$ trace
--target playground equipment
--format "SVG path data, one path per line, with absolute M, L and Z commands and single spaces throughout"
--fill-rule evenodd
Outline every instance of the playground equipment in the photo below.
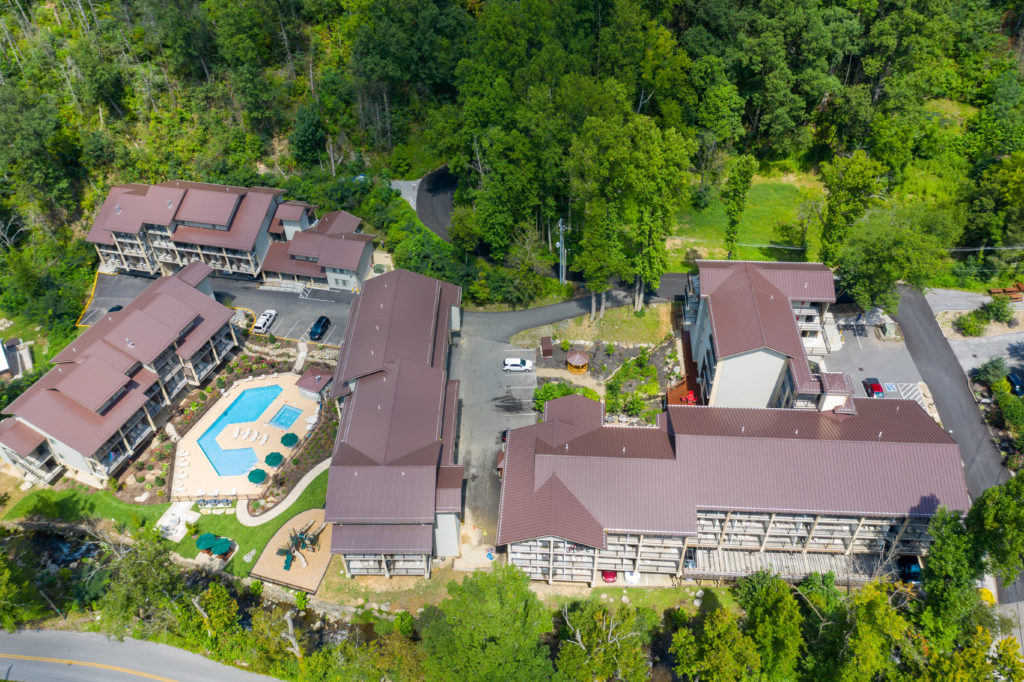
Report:
M 303 568 L 307 567 L 308 563 L 302 553 L 303 550 L 315 552 L 319 549 L 319 540 L 323 531 L 327 526 L 326 521 L 314 532 L 309 532 L 315 522 L 311 520 L 299 530 L 293 529 L 289 531 L 289 540 L 287 545 L 276 550 L 276 555 L 284 557 L 284 570 L 289 571 L 294 560 L 298 559 Z

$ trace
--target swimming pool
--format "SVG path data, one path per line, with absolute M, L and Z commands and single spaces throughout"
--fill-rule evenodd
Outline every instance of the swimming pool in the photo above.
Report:
M 198 444 L 219 476 L 238 476 L 243 475 L 258 462 L 258 457 L 252 447 L 223 450 L 216 441 L 217 437 L 228 425 L 256 421 L 270 405 L 284 390 L 279 386 L 267 386 L 244 390 L 203 434 L 198 440 Z
M 299 408 L 287 405 L 283 405 L 269 422 L 269 424 L 286 431 L 295 421 L 302 412 Z

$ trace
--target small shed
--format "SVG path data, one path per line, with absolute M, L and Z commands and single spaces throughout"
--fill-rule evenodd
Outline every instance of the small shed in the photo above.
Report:
M 552 356 L 553 352 L 553 347 L 552 340 L 550 336 L 544 336 L 540 338 L 541 352 L 542 357 L 548 358 Z
M 567 367 L 570 373 L 575 374 L 583 374 L 588 371 L 589 355 L 583 351 L 574 350 L 567 353 Z

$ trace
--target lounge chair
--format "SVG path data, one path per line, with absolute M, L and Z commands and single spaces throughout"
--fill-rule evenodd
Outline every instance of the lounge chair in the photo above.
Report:
M 188 467 L 190 464 L 190 462 L 186 460 L 187 461 L 179 461 L 178 464 L 179 467 Z
M 197 497 L 201 497 L 203 496 L 205 492 L 203 488 L 196 489 L 196 493 Z
M 260 445 L 266 445 L 266 444 L 268 440 L 268 434 L 264 433 L 261 437 L 259 441 Z
M 182 480 L 187 478 L 187 473 L 183 472 L 179 472 L 175 474 L 175 479 Z
M 251 431 L 250 429 L 244 429 L 241 433 L 240 437 L 244 440 L 248 438 Z
M 233 497 L 237 495 L 237 488 L 232 488 L 227 494 Z
M 237 426 L 234 429 L 233 436 L 234 438 L 238 438 L 240 432 L 240 428 L 241 427 Z
M 186 487 L 187 486 L 183 483 L 179 484 L 174 487 L 174 492 L 181 492 L 185 491 Z
M 253 431 L 251 438 L 250 437 L 250 442 L 255 442 L 259 439 L 260 435 L 261 434 L 257 431 Z

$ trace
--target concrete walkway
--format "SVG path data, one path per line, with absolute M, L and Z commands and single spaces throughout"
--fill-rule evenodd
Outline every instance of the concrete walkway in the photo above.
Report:
M 570 373 L 567 369 L 545 368 L 536 368 L 536 375 L 539 377 L 552 378 L 557 378 L 567 382 L 587 387 L 592 389 L 597 392 L 602 398 L 605 394 L 605 388 L 604 383 L 597 380 L 589 374 L 584 374 L 578 375 Z
M 408 202 L 415 211 L 417 207 L 417 196 L 420 182 L 420 178 L 412 181 L 392 180 L 390 183 L 391 188 L 399 192 L 402 198 Z
M 258 526 L 268 522 L 279 516 L 289 509 L 310 483 L 320 474 L 328 469 L 332 458 L 327 458 L 318 464 L 305 475 L 300 480 L 294 489 L 270 511 L 255 517 L 248 513 L 248 505 L 240 503 L 236 505 L 236 518 L 243 526 L 252 527 Z

